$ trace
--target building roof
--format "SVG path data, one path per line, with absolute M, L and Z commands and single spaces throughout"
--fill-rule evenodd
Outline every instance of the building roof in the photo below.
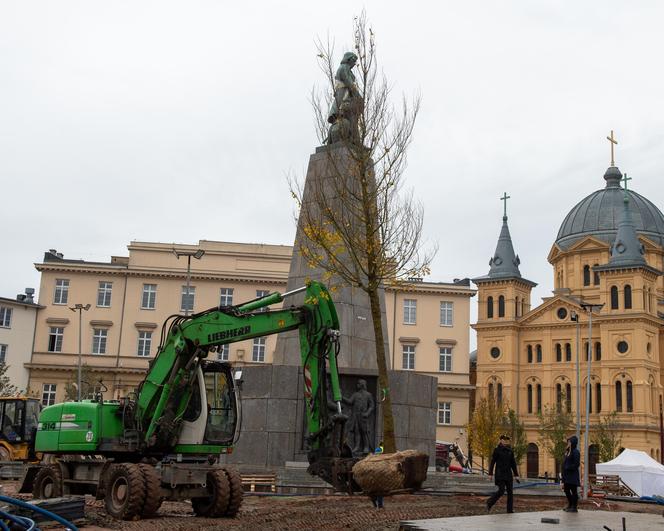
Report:
M 45 307 L 34 302 L 28 302 L 20 300 L 10 298 L 0 297 L 0 304 L 9 304 L 17 306 L 21 306 L 38 309 L 43 308 Z
M 590 194 L 573 207 L 562 223 L 555 242 L 558 246 L 565 250 L 581 239 L 591 235 L 609 244 L 613 243 L 617 234 L 624 207 L 623 200 L 625 192 L 620 185 L 622 174 L 616 166 L 610 166 L 604 176 L 606 183 L 605 187 Z M 627 190 L 629 202 L 628 209 L 635 229 L 638 234 L 645 236 L 657 244 L 664 246 L 664 215 L 652 202 L 632 190 Z

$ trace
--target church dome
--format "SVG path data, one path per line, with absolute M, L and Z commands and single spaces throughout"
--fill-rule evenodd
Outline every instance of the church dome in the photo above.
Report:
M 623 207 L 624 190 L 620 184 L 622 175 L 618 167 L 612 166 L 605 172 L 606 187 L 592 193 L 575 205 L 565 218 L 559 230 L 555 243 L 563 249 L 567 249 L 578 241 L 588 236 L 592 236 L 611 245 L 615 239 Z M 629 208 L 634 226 L 638 234 L 646 237 L 659 245 L 664 247 L 664 215 L 652 202 L 632 190 L 628 190 L 629 200 Z

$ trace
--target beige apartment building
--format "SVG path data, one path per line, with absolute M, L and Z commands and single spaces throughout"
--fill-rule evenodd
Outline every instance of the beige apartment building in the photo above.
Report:
M 79 317 L 82 362 L 90 379 L 101 380 L 108 389 L 106 396 L 117 398 L 134 389 L 144 376 L 150 359 L 155 355 L 159 344 L 162 325 L 169 315 L 196 312 L 215 306 L 237 304 L 271 292 L 285 291 L 292 252 L 291 246 L 232 243 L 201 240 L 197 246 L 148 242 L 130 242 L 128 257 L 112 257 L 110 262 L 94 262 L 68 259 L 53 249 L 46 252 L 42 263 L 35 264 L 41 275 L 39 301 L 45 308 L 38 314 L 32 358 L 26 366 L 30 371 L 30 389 L 40 395 L 45 405 L 64 400 L 66 383 L 75 381 L 79 343 Z M 467 280 L 450 283 L 412 282 L 405 286 L 385 291 L 392 367 L 438 376 L 439 382 L 438 439 L 458 443 L 465 447 L 464 426 L 467 422 L 470 386 L 468 380 L 469 322 L 469 299 L 475 292 Z M 217 357 L 238 364 L 272 363 L 277 335 L 229 344 Z M 187 293 L 187 265 L 190 261 L 190 287 Z M 200 249 L 199 257 L 175 254 L 193 254 Z
M 29 374 L 26 365 L 30 360 L 33 344 L 37 312 L 41 308 L 33 299 L 34 289 L 26 287 L 25 294 L 20 294 L 14 299 L 0 297 L 0 363 L 6 364 L 7 368 L 5 375 L 18 390 L 22 392 L 27 391 Z

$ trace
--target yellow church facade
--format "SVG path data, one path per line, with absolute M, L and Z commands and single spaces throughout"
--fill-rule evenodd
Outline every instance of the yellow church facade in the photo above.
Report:
M 638 193 L 621 187 L 622 174 L 613 164 L 604 175 L 605 186 L 580 201 L 564 219 L 548 257 L 554 273 L 554 293 L 537 306 L 531 302 L 531 290 L 537 284 L 522 277 L 505 216 L 497 247 L 487 275 L 473 280 L 478 288 L 477 352 L 477 397 L 492 394 L 498 400 L 506 401 L 525 424 L 529 444 L 526 458 L 521 464 L 521 474 L 533 477 L 555 474 L 555 464 L 540 442 L 538 414 L 548 406 L 566 408 L 576 418 L 578 396 L 581 414 L 581 433 L 583 438 L 589 363 L 590 367 L 590 433 L 608 413 L 616 411 L 624 447 L 644 451 L 660 462 L 662 458 L 661 420 L 664 342 L 663 285 L 664 253 L 664 216 L 656 206 Z M 598 459 L 597 448 L 592 445 L 588 451 L 591 474 Z M 579 354 L 581 392 L 577 393 L 577 350 Z

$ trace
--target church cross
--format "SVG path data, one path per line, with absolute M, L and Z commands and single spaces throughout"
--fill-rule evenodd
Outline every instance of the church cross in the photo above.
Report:
M 628 188 L 628 181 L 633 179 L 629 177 L 628 178 L 627 173 L 625 173 L 622 180 L 624 183 L 624 188 L 626 192 Z
M 614 132 L 612 129 L 611 132 L 610 136 L 605 137 L 610 141 L 611 151 L 611 166 L 615 166 L 614 159 L 614 145 L 617 145 L 618 143 L 616 139 L 614 139 Z
M 504 192 L 504 195 L 499 199 L 502 201 L 504 201 L 504 217 L 507 217 L 506 209 L 507 203 L 507 199 L 508 199 L 512 198 L 505 193 L 507 192 Z

